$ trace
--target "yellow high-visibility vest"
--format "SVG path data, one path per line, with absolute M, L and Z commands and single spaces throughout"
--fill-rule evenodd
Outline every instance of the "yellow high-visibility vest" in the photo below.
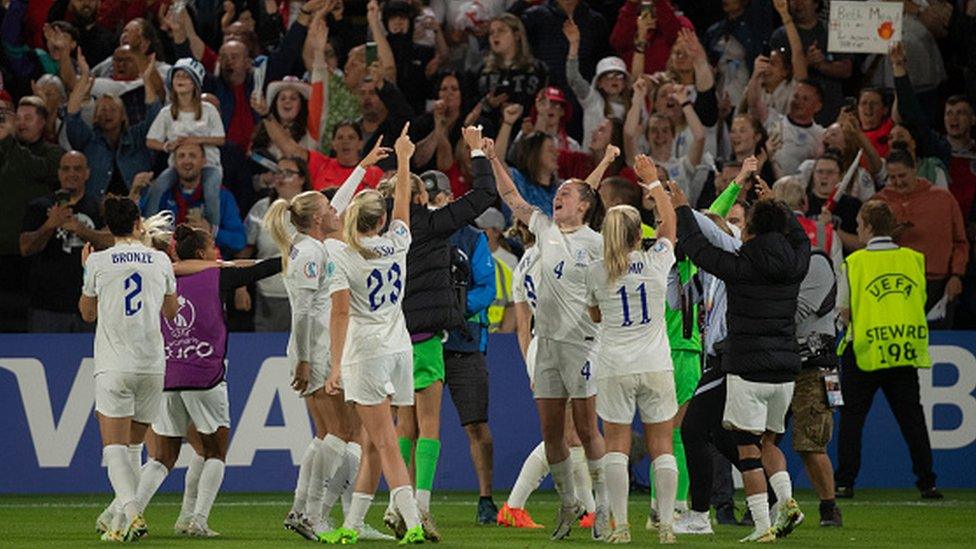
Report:
M 488 309 L 489 332 L 494 333 L 498 331 L 504 319 L 505 311 L 506 307 L 512 303 L 511 293 L 512 275 L 511 269 L 506 265 L 504 261 L 495 260 L 496 295 L 493 302 Z
M 850 255 L 845 261 L 850 289 L 851 323 L 848 328 L 858 366 L 861 370 L 870 371 L 905 366 L 923 368 L 932 367 L 928 347 L 929 334 L 925 310 L 926 293 L 925 263 L 923 254 L 906 247 L 887 250 L 860 250 Z

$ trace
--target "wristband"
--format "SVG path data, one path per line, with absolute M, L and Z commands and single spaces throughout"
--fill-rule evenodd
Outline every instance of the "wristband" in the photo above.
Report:
M 659 187 L 662 187 L 660 180 L 656 179 L 655 180 L 644 187 L 648 192 L 650 192 Z
M 687 107 L 688 106 L 692 106 L 694 105 L 693 101 L 689 100 L 687 100 L 682 103 L 681 104 L 681 108 Z

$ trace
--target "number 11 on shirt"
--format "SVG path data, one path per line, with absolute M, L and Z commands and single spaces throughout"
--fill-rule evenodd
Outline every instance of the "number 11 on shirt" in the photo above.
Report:
M 633 321 L 631 318 L 629 305 L 628 292 L 626 286 L 621 286 L 617 291 L 621 298 L 621 302 L 623 317 L 622 327 L 627 327 L 633 325 Z M 648 311 L 648 303 L 645 283 L 642 282 L 637 288 L 640 297 L 641 305 L 641 319 L 640 324 L 643 325 L 649 323 L 650 319 Z

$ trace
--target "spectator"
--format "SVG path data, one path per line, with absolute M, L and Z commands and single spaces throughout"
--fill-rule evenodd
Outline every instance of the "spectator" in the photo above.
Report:
M 898 245 L 913 249 L 924 255 L 927 299 L 924 310 L 929 311 L 944 297 L 947 301 L 944 318 L 931 322 L 933 328 L 952 326 L 955 301 L 962 291 L 962 278 L 966 271 L 969 249 L 962 216 L 957 202 L 950 192 L 933 186 L 931 182 L 918 178 L 913 158 L 906 151 L 892 151 L 887 159 L 888 185 L 874 197 L 887 204 L 898 220 L 900 231 L 894 235 Z
M 862 130 L 870 140 L 872 145 L 880 156 L 886 156 L 889 150 L 888 137 L 894 122 L 890 116 L 890 110 L 886 102 L 884 93 L 879 88 L 867 87 L 860 90 L 857 100 L 857 117 Z
M 547 215 L 551 215 L 553 198 L 562 182 L 558 176 L 558 150 L 555 139 L 545 132 L 533 132 L 524 137 L 518 144 L 514 165 L 507 168 L 516 187 L 529 204 L 539 209 Z M 507 144 L 511 130 L 510 124 L 503 123 L 496 142 L 499 159 L 504 163 L 503 152 Z
M 572 19 L 580 29 L 579 62 L 579 71 L 585 79 L 592 79 L 595 73 L 596 62 L 608 54 L 608 30 L 603 16 L 591 9 L 586 0 L 548 0 L 528 9 L 522 17 L 531 50 L 535 56 L 549 68 L 549 84 L 560 89 L 569 89 L 566 77 L 566 59 L 569 48 L 569 44 L 562 32 L 563 25 L 567 19 Z
M 750 69 L 758 57 L 768 50 L 768 38 L 772 31 L 772 16 L 769 3 L 756 0 L 727 0 L 720 4 L 725 17 L 708 28 L 704 35 L 703 40 L 710 62 L 715 65 L 719 84 L 718 89 L 727 93 L 733 105 L 739 104 L 742 98 L 742 93 L 749 79 Z
M 889 135 L 890 150 L 902 150 L 908 152 L 916 161 L 918 176 L 931 182 L 938 188 L 949 189 L 949 176 L 947 167 L 940 157 L 932 156 L 919 157 L 920 151 L 917 141 L 909 128 L 901 124 L 894 124 Z M 976 186 L 976 180 L 968 180 L 964 171 L 957 177 L 953 177 L 953 182 L 964 187 L 968 185 Z M 965 159 L 966 155 L 964 148 L 961 156 Z M 972 219 L 972 213 L 970 213 L 965 219 Z M 954 195 L 958 201 L 963 197 Z M 976 177 L 974 173 L 970 171 L 971 177 Z
M 492 121 L 496 127 L 501 125 L 501 109 L 506 102 L 520 104 L 526 112 L 531 108 L 540 90 L 548 84 L 549 73 L 545 64 L 533 57 L 524 26 L 520 19 L 510 14 L 503 14 L 492 20 L 489 29 L 489 48 L 480 67 L 470 74 L 474 82 L 470 87 L 476 90 L 476 97 L 481 98 L 482 116 Z
M 857 235 L 857 214 L 862 204 L 860 200 L 846 192 L 842 193 L 836 189 L 843 179 L 842 162 L 836 151 L 829 149 L 814 163 L 811 177 L 806 188 L 806 204 L 805 215 L 811 218 L 819 218 L 819 226 L 831 226 L 835 235 L 842 242 L 844 252 L 849 253 L 861 247 Z M 826 206 L 832 203 L 832 209 Z M 839 262 L 835 261 L 835 265 L 839 266 Z
M 842 369 L 841 386 L 844 404 L 841 410 L 839 438 L 839 462 L 835 477 L 837 497 L 851 498 L 860 465 L 861 439 L 864 423 L 878 389 L 882 389 L 898 423 L 910 453 L 917 486 L 923 499 L 942 499 L 943 495 L 937 490 L 930 441 L 920 401 L 919 378 L 915 368 L 930 368 L 932 364 L 929 354 L 925 312 L 928 308 L 920 292 L 909 292 L 907 288 L 918 288 L 927 276 L 927 260 L 914 250 L 896 245 L 892 240 L 899 222 L 890 208 L 883 202 L 872 200 L 864 204 L 858 216 L 858 234 L 865 249 L 854 253 L 845 262 L 843 275 L 839 278 L 837 303 L 848 326 Z M 872 296 L 873 283 L 899 277 L 899 287 L 907 289 L 882 304 L 880 297 Z M 901 185 L 899 169 L 894 176 L 889 185 Z M 930 302 L 933 294 L 927 293 Z
M 369 76 L 359 84 L 358 94 L 362 116 L 358 122 L 362 132 L 363 148 L 359 153 L 364 154 L 378 143 L 384 146 L 391 146 L 402 128 L 413 116 L 413 111 L 399 87 L 385 78 L 380 67 L 376 65 L 369 68 Z M 383 166 L 391 168 L 393 160 L 388 158 Z
M 623 60 L 617 57 L 608 57 L 601 59 L 597 66 L 592 83 L 584 79 L 579 72 L 579 61 L 578 56 L 580 37 L 579 27 L 569 18 L 562 29 L 570 45 L 566 61 L 567 79 L 570 87 L 583 108 L 583 148 L 588 146 L 598 125 L 602 124 L 607 117 L 623 120 L 629 108 L 631 92 L 627 68 Z
M 170 65 L 162 60 L 159 39 L 156 29 L 150 21 L 143 17 L 137 17 L 125 23 L 118 40 L 119 47 L 126 47 L 136 65 L 141 69 L 150 61 L 150 56 L 156 53 L 156 57 L 152 60 L 159 75 L 163 76 L 168 73 Z M 112 59 L 106 59 L 92 67 L 92 74 L 97 77 L 104 77 L 111 78 L 115 76 L 118 65 L 113 54 Z M 104 5 L 114 0 L 102 0 Z M 137 69 L 137 74 L 142 71 Z
M 366 170 L 364 185 L 374 189 L 382 177 L 383 171 L 375 165 L 376 160 L 364 165 L 360 163 L 360 154 L 363 144 L 363 133 L 359 124 L 352 121 L 346 121 L 334 126 L 331 142 L 335 152 L 335 157 L 328 157 L 314 150 L 306 149 L 294 142 L 281 126 L 271 118 L 265 118 L 264 125 L 272 141 L 276 142 L 286 157 L 295 157 L 305 160 L 308 164 L 310 178 L 313 189 L 318 190 L 340 186 L 360 164 Z M 372 150 L 382 149 L 389 152 L 377 141 Z
M 775 153 L 778 143 L 770 143 L 766 130 L 758 120 L 748 115 L 738 114 L 733 117 L 729 133 L 729 137 L 732 154 L 731 160 L 740 164 L 751 155 L 767 161 L 761 162 L 760 174 L 763 179 L 768 181 L 777 179 L 772 169 L 772 163 L 768 161 L 769 157 Z M 720 194 L 722 189 L 716 183 L 716 194 Z
M 35 96 L 22 97 L 14 114 L 9 96 L 0 89 L 0 179 L 4 186 L 4 196 L 0 203 L 0 261 L 3 265 L 3 290 L 10 297 L 25 293 L 27 265 L 21 258 L 18 240 L 27 205 L 33 200 L 46 195 L 57 188 L 58 162 L 64 151 L 59 147 L 43 140 L 43 133 L 49 115 L 42 100 Z M 14 305 L 7 310 L 17 310 L 20 305 Z
M 43 41 L 46 49 L 38 47 L 32 49 L 25 44 L 25 19 L 34 3 L 27 4 L 24 0 L 12 0 L 4 15 L 0 35 L 5 50 L 4 60 L 13 78 L 4 85 L 18 97 L 33 93 L 30 83 L 45 74 L 73 75 L 74 69 L 71 55 L 77 48 L 79 35 L 78 30 L 72 25 L 63 21 L 56 21 L 51 24 L 44 24 Z
M 784 115 L 771 110 L 757 98 L 750 108 L 750 114 L 762 122 L 771 138 L 781 143 L 780 147 L 771 158 L 773 170 L 778 176 L 794 174 L 804 160 L 819 156 L 822 150 L 824 130 L 813 118 L 821 110 L 823 98 L 822 91 L 818 84 L 810 79 L 797 83 L 790 100 L 788 112 Z
M 361 115 L 360 104 L 355 92 L 365 74 L 365 46 L 361 45 L 355 47 L 348 53 L 343 71 L 338 70 L 339 58 L 336 50 L 329 42 L 324 40 L 321 32 L 312 32 L 310 36 L 311 47 L 314 47 L 312 76 L 313 90 L 317 82 L 324 82 L 325 102 L 322 106 L 322 112 L 319 130 L 321 146 L 317 149 L 326 154 L 332 154 L 331 137 L 337 124 L 345 120 L 357 120 Z M 317 56 L 321 53 L 324 59 L 324 66 Z M 325 27 L 326 34 L 330 33 L 329 27 Z
M 853 62 L 848 55 L 830 53 L 826 51 L 828 40 L 827 28 L 818 17 L 817 11 L 822 0 L 790 0 L 790 6 L 793 20 L 800 38 L 809 69 L 809 78 L 818 84 L 821 90 L 822 109 L 817 115 L 817 121 L 822 124 L 835 119 L 839 112 L 844 98 L 842 88 L 844 80 L 850 78 L 853 72 Z M 784 26 L 775 30 L 770 39 L 770 47 L 791 53 L 793 47 L 789 41 L 787 32 L 788 22 L 784 19 Z
M 81 295 L 82 267 L 81 256 L 83 247 L 90 242 L 97 250 L 112 246 L 114 240 L 110 233 L 102 228 L 100 201 L 87 192 L 85 186 L 90 172 L 84 154 L 72 150 L 60 158 L 58 172 L 60 191 L 35 199 L 27 205 L 19 240 L 21 254 L 30 259 L 30 298 L 29 331 L 45 333 L 66 332 L 93 332 L 94 325 L 83 321 L 78 313 L 77 302 Z
M 642 37 L 638 32 L 638 19 L 643 5 L 641 0 L 628 0 L 621 8 L 609 40 L 614 50 L 631 66 L 634 54 L 643 52 L 644 61 L 641 72 L 651 74 L 665 70 L 673 46 L 678 37 L 679 29 L 683 28 L 695 30 L 689 19 L 676 13 L 669 0 L 653 0 L 650 11 L 646 17 L 647 32 Z
M 176 224 L 187 223 L 197 228 L 201 228 L 215 235 L 215 243 L 220 248 L 223 257 L 231 258 L 246 245 L 246 230 L 240 216 L 236 201 L 230 191 L 222 187 L 219 195 L 220 227 L 212 227 L 207 221 L 206 203 L 204 202 L 202 176 L 206 158 L 203 145 L 191 142 L 179 144 L 174 150 L 174 167 L 177 177 L 173 185 L 163 192 L 155 210 L 168 210 L 173 213 Z M 131 196 L 137 196 L 150 182 L 151 174 L 142 173 L 137 176 L 133 182 Z M 141 208 L 145 211 L 148 200 L 148 195 L 140 201 Z
M 426 108 L 426 101 L 432 90 L 437 89 L 430 87 L 432 76 L 437 72 L 440 62 L 433 47 L 416 44 L 413 39 L 414 35 L 414 7 L 405 0 L 391 0 L 384 3 L 382 10 L 382 25 L 372 30 L 374 39 L 379 45 L 382 39 L 386 40 L 394 58 L 396 69 L 396 82 L 402 85 L 407 83 L 411 84 L 402 88 L 414 112 L 424 112 Z
M 280 198 L 290 200 L 299 193 L 311 190 L 310 181 L 306 162 L 299 158 L 283 158 L 277 162 L 278 171 L 274 173 L 273 184 L 268 196 L 257 201 L 251 208 L 245 220 L 247 232 L 247 244 L 238 256 L 243 257 L 253 257 L 260 260 L 279 255 L 280 251 L 271 234 L 262 221 L 271 203 Z M 279 274 L 257 281 L 254 308 L 254 329 L 259 332 L 283 332 L 291 330 L 291 308 L 282 278 Z M 289 232 L 289 236 L 294 237 L 295 227 L 289 223 L 284 225 Z
M 553 86 L 548 86 L 539 92 L 527 119 L 523 120 L 523 126 L 520 132 L 516 137 L 516 142 L 532 131 L 541 131 L 555 138 L 560 150 L 567 150 L 576 151 L 580 150 L 579 142 L 568 134 L 568 126 L 573 116 L 573 105 L 567 98 L 563 90 Z
M 688 96 L 685 86 L 671 85 L 663 86 L 659 93 L 659 103 L 665 96 L 667 101 L 679 106 L 691 129 L 693 139 L 686 154 L 680 157 L 674 156 L 676 129 L 672 118 L 658 111 L 651 114 L 645 127 L 640 119 L 647 91 L 647 84 L 645 80 L 640 80 L 634 84 L 634 94 L 624 127 L 625 160 L 632 163 L 639 150 L 649 150 L 649 156 L 658 164 L 665 167 L 669 179 L 681 185 L 693 203 L 697 202 L 712 168 L 703 163 L 705 143 L 705 129 L 702 125 Z
M 772 188 L 775 198 L 790 208 L 810 240 L 812 247 L 825 253 L 832 265 L 839 265 L 843 260 L 843 252 L 841 240 L 837 235 L 831 223 L 807 218 L 804 213 L 808 208 L 806 193 L 806 188 L 803 183 L 793 176 L 787 176 L 776 182 Z
M 424 112 L 411 123 L 410 133 L 417 144 L 413 160 L 417 171 L 424 171 L 433 167 L 446 171 L 447 166 L 442 166 L 438 159 L 442 154 L 454 149 L 454 144 L 461 144 L 461 127 L 464 122 L 461 109 L 464 104 L 460 79 L 456 73 L 445 71 L 434 80 L 434 86 L 437 91 L 437 97 L 430 112 Z M 461 196 L 470 186 L 469 182 L 466 189 L 458 189 L 454 196 Z
M 128 195 L 133 179 L 137 173 L 149 170 L 152 164 L 153 154 L 145 143 L 150 124 L 161 109 L 161 104 L 155 93 L 153 85 L 147 86 L 145 95 L 147 118 L 137 124 L 130 124 L 122 100 L 117 96 L 110 94 L 101 95 L 95 102 L 93 122 L 89 124 L 82 116 L 82 107 L 89 101 L 94 79 L 83 69 L 69 98 L 65 120 L 67 138 L 72 148 L 82 152 L 88 161 L 91 173 L 85 192 L 98 200 L 106 193 Z M 143 76 L 147 79 L 158 78 L 158 73 L 149 65 Z
M 860 128 L 854 111 L 845 109 L 840 114 L 837 121 L 826 128 L 823 134 L 823 151 L 832 150 L 840 156 L 842 172 L 845 176 L 851 168 L 855 170 L 845 193 L 850 195 L 864 202 L 876 193 L 876 180 L 883 171 L 883 163 L 876 150 L 864 132 Z M 811 157 L 800 163 L 797 172 L 803 180 L 809 180 L 817 157 Z M 857 168 L 852 168 L 859 152 L 862 156 Z
M 267 90 L 267 105 L 259 105 L 254 109 L 259 115 L 271 117 L 283 128 L 296 143 L 307 149 L 317 149 L 317 132 L 313 132 L 313 128 L 317 128 L 322 114 L 322 99 L 320 90 L 314 110 L 310 97 L 312 93 L 312 87 L 296 77 L 288 76 L 284 80 L 270 83 Z M 252 150 L 260 151 L 273 158 L 283 157 L 281 150 L 272 142 L 264 125 L 258 125 L 251 143 Z M 256 105 L 252 101 L 252 107 Z
M 114 29 L 107 29 L 98 24 L 97 17 L 101 0 L 56 0 L 48 13 L 47 19 L 49 23 L 57 21 L 65 21 L 75 26 L 79 30 L 78 44 L 92 63 L 97 64 L 109 57 L 114 49 Z
M 971 135 L 976 119 L 972 99 L 964 96 L 952 96 L 946 101 L 944 120 L 947 141 L 951 147 L 951 157 L 949 165 L 949 189 L 959 204 L 966 223 L 973 224 L 976 220 L 976 165 L 976 142 Z
M 488 240 L 488 244 L 492 255 L 496 261 L 496 265 L 500 262 L 504 264 L 508 269 L 508 275 L 510 279 L 511 272 L 518 263 L 518 257 L 510 251 L 504 237 L 504 233 L 506 226 L 504 217 L 499 209 L 493 208 L 489 208 L 480 216 L 475 221 L 475 225 L 485 233 Z M 510 290 L 511 286 L 510 284 L 506 286 L 506 291 Z
M 617 156 L 611 163 L 600 166 L 608 146 L 612 146 L 619 150 L 624 149 L 623 122 L 617 118 L 603 118 L 602 122 L 595 128 L 589 144 L 585 151 L 574 151 L 560 150 L 557 162 L 559 176 L 563 179 L 575 178 L 580 179 L 587 179 L 599 166 L 601 169 L 598 182 L 607 177 L 621 176 L 636 184 L 637 177 L 633 169 L 626 165 L 625 159 L 621 156 Z

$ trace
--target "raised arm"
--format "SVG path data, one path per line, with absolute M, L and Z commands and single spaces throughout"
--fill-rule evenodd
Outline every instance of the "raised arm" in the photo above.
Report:
M 493 145 L 493 149 L 498 153 L 497 156 L 502 165 L 506 165 L 505 159 L 507 155 L 511 137 L 511 133 L 515 124 L 521 116 L 523 112 L 522 104 L 514 103 L 505 106 L 502 115 L 502 123 Z
M 397 74 L 395 58 L 389 43 L 386 37 L 386 31 L 383 26 L 381 18 L 379 5 L 377 0 L 369 0 L 367 7 L 367 22 L 373 39 L 377 45 L 378 61 L 384 72 L 384 77 L 390 82 L 397 84 Z
M 703 157 L 706 137 L 705 129 L 694 108 L 694 104 L 688 99 L 687 90 L 684 86 L 676 86 L 673 95 L 676 101 L 680 104 L 687 123 L 692 133 L 693 139 L 687 155 L 688 160 L 693 167 L 700 165 Z
M 585 180 L 587 184 L 591 186 L 594 190 L 598 188 L 606 171 L 613 163 L 620 154 L 620 149 L 612 144 L 608 144 L 605 150 L 605 153 L 601 160 L 598 164 Z
M 365 176 L 368 169 L 389 156 L 391 149 L 382 146 L 382 136 L 380 136 L 369 153 L 365 156 L 337 190 L 331 201 L 331 205 L 336 209 L 337 215 L 341 215 L 351 201 L 359 185 Z
M 410 218 L 410 199 L 411 195 L 410 184 L 410 163 L 415 147 L 408 136 L 409 122 L 403 128 L 394 146 L 397 158 L 397 169 L 392 218 L 401 221 L 409 226 Z
M 631 104 L 626 116 L 623 130 L 624 136 L 624 150 L 625 160 L 629 165 L 633 166 L 635 157 L 638 152 L 638 144 L 642 133 L 641 120 L 641 116 L 648 89 L 646 79 L 640 78 L 634 84 Z
M 579 71 L 579 58 L 578 60 L 580 37 L 580 32 L 578 27 L 573 19 L 569 16 L 563 24 L 563 33 L 569 44 L 569 47 L 566 60 L 566 78 L 569 85 L 579 102 L 581 103 L 586 100 L 590 92 L 590 84 L 582 76 Z
M 657 229 L 658 237 L 667 238 L 672 244 L 676 244 L 677 228 L 674 207 L 664 187 L 658 178 L 656 165 L 650 157 L 640 153 L 635 159 L 635 170 L 639 178 L 639 184 L 654 201 L 660 223 Z M 676 183 L 671 183 L 670 187 L 676 187 Z M 673 192 L 669 186 L 669 191 Z
M 794 81 L 805 80 L 808 76 L 808 63 L 807 59 L 798 30 L 794 23 L 791 15 L 789 11 L 788 0 L 773 0 L 773 4 L 782 21 L 787 38 L 791 53 L 792 77 Z
M 512 179 L 506 167 L 499 158 L 500 151 L 496 150 L 493 143 L 489 140 L 487 140 L 485 152 L 492 164 L 492 168 L 498 191 L 501 198 L 509 207 L 517 219 L 528 225 L 532 215 L 535 210 L 530 204 L 526 202 L 519 192 Z

